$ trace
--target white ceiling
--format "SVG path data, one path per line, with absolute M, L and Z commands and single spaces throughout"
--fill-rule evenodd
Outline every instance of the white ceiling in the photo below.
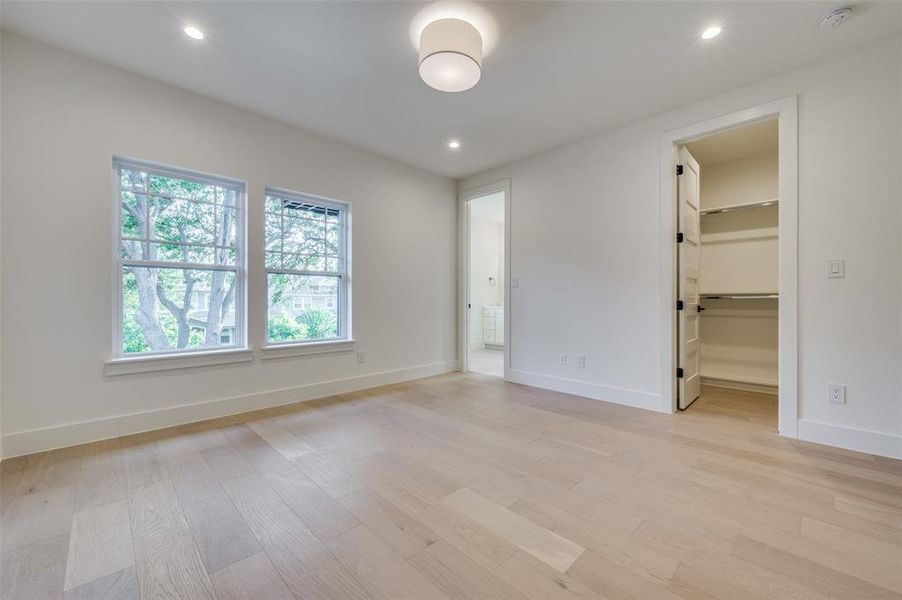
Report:
M 775 118 L 767 120 L 702 138 L 696 141 L 686 144 L 689 151 L 700 165 L 712 165 L 765 155 L 778 153 L 778 122 Z
M 497 44 L 484 60 L 483 80 L 471 91 L 446 95 L 426 87 L 417 75 L 417 53 L 411 43 L 410 24 L 427 3 L 403 2 L 240 2 L 48 2 L 3 0 L 0 16 L 4 28 L 304 127 L 444 175 L 460 177 L 721 93 L 891 35 L 902 32 L 902 2 L 877 2 L 858 5 L 855 16 L 840 29 L 820 31 L 819 17 L 842 2 L 480 2 L 497 23 Z M 208 38 L 200 43 L 188 39 L 180 30 L 189 21 L 204 29 Z M 699 39 L 700 30 L 715 21 L 723 26 L 722 36 L 706 43 Z M 450 138 L 460 138 L 463 147 L 454 153 L 444 143 Z

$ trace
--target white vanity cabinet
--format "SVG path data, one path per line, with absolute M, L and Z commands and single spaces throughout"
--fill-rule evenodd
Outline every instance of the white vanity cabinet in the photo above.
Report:
M 486 347 L 503 347 L 504 343 L 504 306 L 491 306 L 487 305 L 483 307 L 483 342 Z

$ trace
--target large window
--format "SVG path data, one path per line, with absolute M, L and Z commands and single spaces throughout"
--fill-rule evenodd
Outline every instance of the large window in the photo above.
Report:
M 267 189 L 265 203 L 265 246 L 268 292 L 267 339 L 269 344 L 298 343 L 349 338 L 348 315 L 348 205 L 311 196 Z
M 244 186 L 233 181 L 127 161 L 115 161 L 118 225 L 117 264 L 117 320 L 114 334 L 116 355 L 164 354 L 244 346 Z

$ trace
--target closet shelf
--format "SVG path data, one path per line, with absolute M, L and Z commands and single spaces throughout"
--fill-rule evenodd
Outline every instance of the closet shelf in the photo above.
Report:
M 725 243 L 742 242 L 746 241 L 750 242 L 775 239 L 779 239 L 779 231 L 778 227 L 768 227 L 764 228 L 760 228 L 735 231 L 712 233 L 701 233 L 701 240 L 702 244 L 718 244 Z
M 733 212 L 737 211 L 757 208 L 761 208 L 778 205 L 779 201 L 778 199 L 770 199 L 747 203 L 743 203 L 699 210 L 699 214 L 703 216 L 716 214 Z

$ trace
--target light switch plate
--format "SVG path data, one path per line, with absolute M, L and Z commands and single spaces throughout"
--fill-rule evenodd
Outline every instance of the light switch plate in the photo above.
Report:
M 511 278 L 511 287 L 516 288 L 518 288 L 520 284 L 519 276 L 516 276 Z
M 844 278 L 845 274 L 844 259 L 830 259 L 828 261 L 827 278 Z

